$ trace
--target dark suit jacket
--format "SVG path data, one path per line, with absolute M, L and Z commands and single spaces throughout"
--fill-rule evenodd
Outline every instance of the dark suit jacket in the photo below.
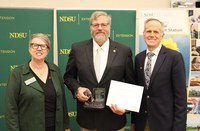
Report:
M 138 54 L 135 59 L 135 69 L 137 81 L 138 84 L 145 87 L 141 106 L 140 113 L 132 113 L 132 123 L 136 123 L 135 124 L 136 131 L 144 131 L 145 124 L 148 118 L 150 129 L 152 131 L 186 131 L 186 116 L 187 112 L 186 110 L 187 106 L 186 95 L 186 84 L 185 71 L 184 62 L 182 56 L 179 52 L 172 50 L 162 46 L 157 59 L 152 75 L 148 91 L 145 86 L 144 71 L 144 65 L 146 54 L 146 50 Z
M 66 69 L 66 74 L 65 72 L 64 79 L 65 83 L 74 96 L 76 89 L 81 86 L 89 88 L 92 91 L 93 88 L 105 88 L 106 92 L 106 98 L 107 96 L 111 80 L 124 81 L 122 82 L 133 83 L 134 79 L 133 70 L 133 65 L 131 49 L 128 47 L 119 43 L 110 40 L 110 43 L 107 63 L 106 68 L 102 77 L 99 84 L 97 81 L 94 68 L 93 61 L 93 44 L 92 39 L 81 42 L 73 44 Z M 99 131 L 114 131 L 121 128 L 125 126 L 126 122 L 126 115 L 118 115 L 113 113 L 110 108 L 106 106 L 103 110 L 96 110 L 84 109 L 82 101 L 77 101 L 77 121 L 79 125 L 85 128 L 90 129 L 96 129 Z

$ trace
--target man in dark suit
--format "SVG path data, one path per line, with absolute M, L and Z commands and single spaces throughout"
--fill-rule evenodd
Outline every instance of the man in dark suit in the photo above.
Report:
M 145 87 L 142 100 L 140 111 L 139 113 L 132 113 L 132 131 L 186 131 L 186 117 L 187 113 L 186 88 L 186 80 L 184 63 L 182 55 L 177 51 L 169 49 L 165 47 L 160 43 L 163 38 L 164 34 L 164 26 L 162 22 L 157 19 L 151 18 L 145 21 L 143 36 L 147 45 L 147 50 L 144 51 L 138 54 L 135 59 L 135 71 L 137 80 L 137 84 Z M 147 55 L 150 52 L 155 53 L 151 59 L 151 67 L 150 83 L 148 84 L 146 79 L 149 79 L 146 77 L 145 70 L 148 65 L 146 64 L 148 60 Z
M 109 38 L 110 34 L 111 18 L 106 12 L 98 11 L 92 14 L 90 20 L 90 28 L 92 39 L 73 44 L 64 76 L 65 83 L 74 96 L 77 100 L 77 121 L 80 126 L 80 131 L 125 131 L 124 127 L 126 123 L 126 110 L 119 107 L 117 105 L 105 106 L 105 104 L 108 93 L 111 80 L 122 81 L 122 82 L 133 83 L 134 81 L 132 53 L 130 48 L 117 42 L 113 41 Z M 92 102 L 91 97 L 90 91 L 93 94 L 100 92 L 100 95 L 96 95 L 100 101 L 103 100 L 103 104 L 101 104 L 98 109 L 98 105 L 90 108 L 87 107 L 87 104 Z M 97 58 L 100 49 L 100 61 L 96 65 Z M 99 91 L 96 92 L 95 93 L 94 89 Z

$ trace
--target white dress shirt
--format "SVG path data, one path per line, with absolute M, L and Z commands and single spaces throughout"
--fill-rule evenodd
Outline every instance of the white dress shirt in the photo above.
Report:
M 100 64 L 101 62 L 100 67 L 100 80 L 101 78 L 102 77 L 106 67 L 107 63 L 108 56 L 109 46 L 110 42 L 109 44 L 109 39 L 100 47 L 93 39 L 93 54 L 94 58 L 93 56 L 93 62 L 95 66 L 95 58 L 97 51 L 98 47 L 99 48 L 103 49 L 101 51 L 101 61 Z
M 157 58 L 159 53 L 162 46 L 161 43 L 155 50 L 151 51 L 153 53 L 154 53 L 154 55 L 151 59 L 151 73 L 153 71 Z M 146 56 L 145 60 L 144 71 L 146 68 L 146 66 L 148 58 L 147 55 Z M 147 48 L 146 54 L 149 52 L 150 52 L 148 49 Z

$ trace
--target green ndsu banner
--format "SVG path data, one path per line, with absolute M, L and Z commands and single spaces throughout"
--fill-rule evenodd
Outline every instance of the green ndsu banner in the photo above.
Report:
M 14 69 L 17 66 L 22 64 L 26 62 L 30 59 L 30 56 L 28 50 L 28 45 L 29 39 L 31 34 L 38 33 L 43 33 L 48 35 L 51 41 L 51 45 L 53 46 L 53 9 L 18 9 L 4 8 L 0 8 L 0 63 L 0 98 L 1 96 L 0 103 L 0 130 L 2 131 L 6 131 L 5 127 L 4 106 L 4 97 L 5 89 L 7 85 L 7 81 L 10 71 Z M 49 54 L 47 60 L 51 62 L 53 62 L 53 49 L 54 48 L 52 48 Z
M 61 69 L 61 70 L 64 74 L 68 58 L 68 54 L 70 53 L 71 43 L 82 41 L 91 38 L 89 21 L 91 14 L 96 10 L 57 10 L 57 25 L 58 47 L 58 64 Z M 111 39 L 127 45 L 132 49 L 133 54 L 135 54 L 135 37 L 136 15 L 136 11 L 134 10 L 103 10 L 105 11 L 112 16 L 110 37 Z M 71 94 L 72 93 L 67 90 L 66 91 L 66 97 L 67 99 L 70 119 L 71 129 L 73 131 L 78 131 L 79 129 L 78 125 L 76 121 L 76 102 L 73 98 Z M 129 124 L 130 119 L 130 115 L 129 114 L 128 119 L 129 119 L 127 123 L 126 130 L 130 130 Z

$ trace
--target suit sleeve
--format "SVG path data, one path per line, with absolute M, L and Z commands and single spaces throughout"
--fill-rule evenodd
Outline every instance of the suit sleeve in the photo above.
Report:
M 173 131 L 185 131 L 186 127 L 186 123 L 187 109 L 187 101 L 186 84 L 186 79 L 185 70 L 184 61 L 182 55 L 179 53 L 178 55 L 174 57 L 172 72 L 172 79 L 174 95 L 174 116 Z
M 63 121 L 64 129 L 66 129 L 70 128 L 69 125 L 69 121 L 68 110 L 66 98 L 64 86 L 64 84 L 61 73 L 59 67 L 58 70 L 58 74 L 61 85 L 61 88 L 63 96 Z
M 20 98 L 18 98 L 20 91 L 20 77 L 19 72 L 14 72 L 13 70 L 10 74 L 7 84 L 7 86 L 5 96 L 5 118 L 7 131 L 19 131 L 19 127 L 18 110 L 18 99 Z
M 133 61 L 131 49 L 129 48 L 126 60 L 126 69 L 125 82 L 133 84 L 135 84 L 135 79 L 134 72 Z
M 78 81 L 77 80 L 77 69 L 75 61 L 75 50 L 73 45 L 72 48 L 72 49 L 69 55 L 69 57 L 68 62 L 66 67 L 66 71 L 64 75 L 64 82 L 65 84 L 69 89 L 72 93 L 72 94 L 74 97 L 75 99 L 75 96 L 76 98 L 75 93 L 78 87 L 80 87 L 80 85 Z

